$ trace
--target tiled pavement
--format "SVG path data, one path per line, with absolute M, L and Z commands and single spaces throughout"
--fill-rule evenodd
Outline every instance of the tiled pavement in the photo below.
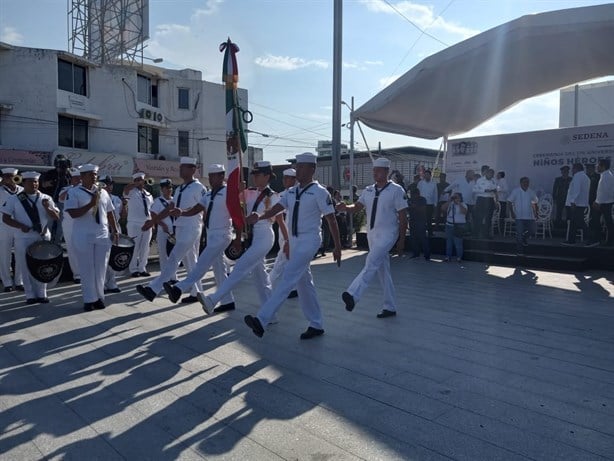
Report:
M 51 291 L 52 305 L 24 306 L 22 294 L 0 293 L 0 460 L 68 459 L 83 460 L 141 459 L 334 460 L 344 459 L 565 460 L 614 459 L 614 273 L 560 273 L 517 270 L 474 263 L 462 264 L 393 257 L 392 266 L 400 306 L 397 318 L 375 319 L 382 293 L 376 280 L 352 313 L 345 312 L 340 294 L 362 267 L 364 252 L 347 250 L 340 269 L 328 257 L 314 261 L 313 272 L 325 315 L 325 336 L 304 342 L 297 338 L 306 325 L 296 299 L 286 301 L 278 320 L 260 340 L 243 324 L 243 315 L 256 311 L 256 292 L 248 280 L 235 291 L 238 311 L 206 318 L 199 305 L 171 305 L 165 295 L 148 304 L 134 292 L 135 278 L 119 283 L 124 292 L 107 298 L 113 304 L 103 311 L 82 313 L 79 286 L 64 284 Z M 205 284 L 211 289 L 210 273 Z

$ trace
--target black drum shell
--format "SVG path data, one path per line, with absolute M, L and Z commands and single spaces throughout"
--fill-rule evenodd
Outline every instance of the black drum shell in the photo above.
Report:
M 29 245 L 26 250 L 26 262 L 28 270 L 34 279 L 42 283 L 50 283 L 60 275 L 63 267 L 63 250 L 61 246 L 55 243 L 43 240 L 39 240 Z
M 128 236 L 121 234 L 123 235 L 119 235 L 117 243 L 112 243 L 108 265 L 115 271 L 121 272 L 128 268 L 134 251 L 134 240 Z

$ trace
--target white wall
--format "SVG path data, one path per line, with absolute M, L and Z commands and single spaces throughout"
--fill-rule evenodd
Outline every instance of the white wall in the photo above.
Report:
M 578 121 L 577 126 L 582 126 L 614 123 L 614 81 L 610 81 L 591 84 L 579 85 L 578 100 Z M 568 87 L 560 91 L 560 102 L 559 127 L 574 127 L 574 122 L 575 92 L 575 87 Z

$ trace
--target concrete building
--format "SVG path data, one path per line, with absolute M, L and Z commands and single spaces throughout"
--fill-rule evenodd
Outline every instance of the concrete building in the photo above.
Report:
M 128 180 L 136 169 L 154 178 L 178 177 L 178 159 L 182 156 L 196 157 L 201 164 L 226 163 L 225 120 L 225 91 L 223 85 L 203 81 L 201 72 L 191 69 L 173 70 L 151 65 L 97 65 L 65 51 L 18 47 L 0 43 L 0 164 L 17 163 L 27 165 L 52 164 L 54 156 L 63 153 L 75 164 L 91 162 L 100 165 L 102 171 L 122 180 Z M 240 105 L 247 110 L 247 90 L 239 90 Z
M 320 140 L 317 144 L 316 150 L 318 157 L 323 157 L 332 156 L 332 141 L 324 141 Z M 347 144 L 340 144 L 340 155 L 348 154 L 349 150 Z
M 572 86 L 560 90 L 560 100 L 559 127 L 563 128 L 577 126 L 584 126 L 608 124 L 614 123 L 614 81 L 603 82 L 580 85 Z

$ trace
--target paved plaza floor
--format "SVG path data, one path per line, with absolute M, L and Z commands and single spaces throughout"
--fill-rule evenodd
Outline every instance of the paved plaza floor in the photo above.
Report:
M 312 268 L 325 319 L 325 336 L 302 342 L 298 336 L 307 326 L 296 299 L 288 300 L 261 340 L 244 325 L 242 316 L 257 311 L 257 293 L 248 279 L 235 290 L 237 311 L 206 317 L 198 304 L 172 305 L 165 295 L 148 304 L 133 290 L 139 279 L 122 279 L 122 293 L 109 296 L 106 310 L 83 313 L 79 286 L 65 283 L 51 290 L 52 305 L 25 306 L 22 293 L 0 293 L 0 460 L 145 460 L 186 459 L 287 460 L 581 460 L 614 459 L 614 273 L 561 273 L 505 268 L 469 262 L 462 264 L 394 257 L 391 265 L 400 307 L 396 318 L 376 319 L 383 294 L 376 279 L 352 313 L 345 311 L 340 295 L 363 266 L 365 252 L 349 250 L 339 269 L 328 256 L 314 261 Z M 213 288 L 210 272 L 204 282 L 208 290 Z

